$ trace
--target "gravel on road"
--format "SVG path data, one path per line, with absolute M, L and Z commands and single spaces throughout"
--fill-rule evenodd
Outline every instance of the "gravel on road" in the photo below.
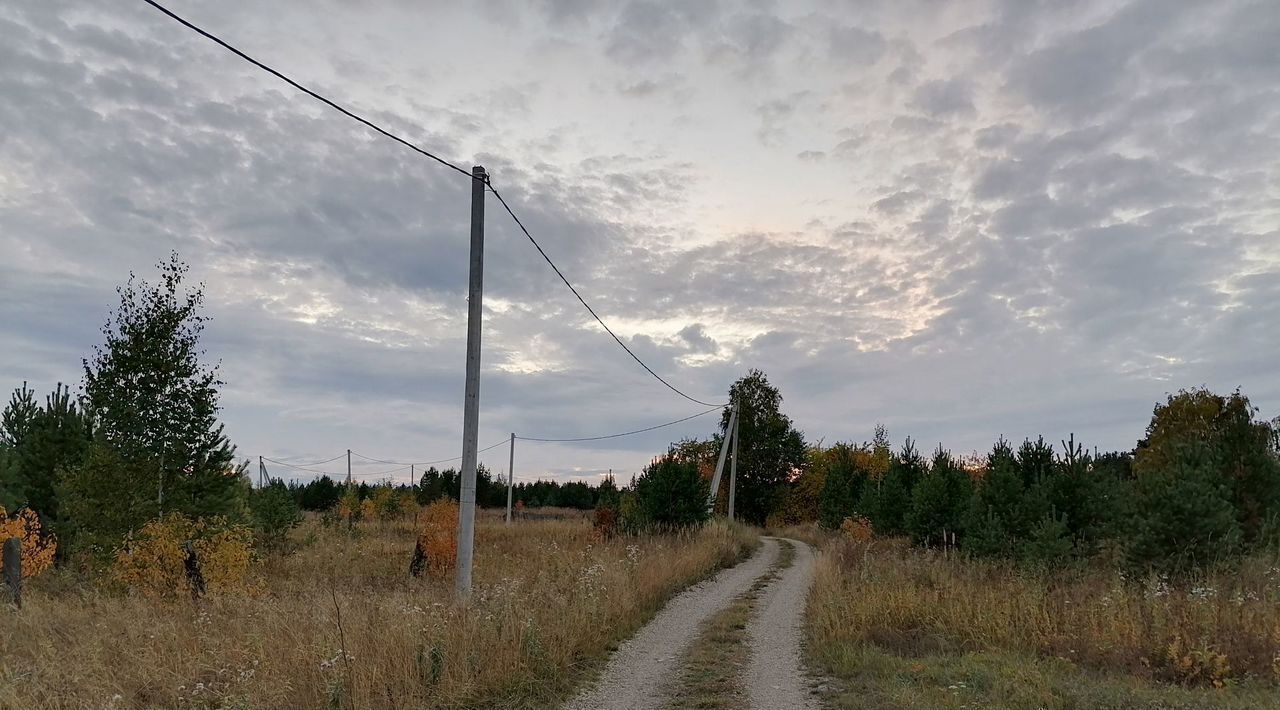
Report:
M 787 539 L 796 548 L 793 563 L 763 593 L 758 600 L 754 616 L 747 629 L 752 653 L 745 680 L 751 708 L 755 710 L 814 710 L 820 706 L 803 672 L 803 664 L 800 651 L 807 597 L 813 574 L 813 556 L 811 548 L 803 542 Z
M 565 710 L 653 710 L 663 707 L 670 687 L 680 676 L 680 663 L 686 649 L 698 635 L 703 622 L 751 587 L 752 583 L 772 566 L 779 552 L 779 542 L 766 538 L 751 558 L 685 590 L 675 597 L 645 626 L 633 637 L 620 645 L 596 685 L 568 703 Z M 804 597 L 800 601 L 802 614 Z M 775 705 L 771 710 L 783 707 Z

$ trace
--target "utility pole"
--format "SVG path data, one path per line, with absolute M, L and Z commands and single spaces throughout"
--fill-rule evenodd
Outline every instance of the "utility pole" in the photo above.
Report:
M 513 482 L 514 458 L 514 448 L 516 435 L 512 431 L 510 440 L 509 453 L 508 482 L 507 491 L 506 524 L 510 524 L 512 520 Z
M 346 457 L 347 467 L 347 471 L 346 484 L 348 487 L 352 485 L 351 455 L 351 450 L 347 448 Z
M 263 460 L 263 456 L 259 455 L 259 489 L 265 488 L 265 480 L 266 478 L 264 461 Z
M 735 404 L 734 421 L 732 435 L 732 448 L 730 470 L 730 478 L 728 508 L 728 517 L 730 521 L 735 520 L 736 476 L 739 446 L 739 431 L 740 421 L 739 412 L 736 402 Z
M 457 541 L 457 566 L 455 589 L 458 598 L 464 600 L 470 595 L 473 553 L 479 413 L 479 378 L 480 374 L 484 232 L 484 205 L 487 176 L 483 166 L 474 166 L 472 170 L 472 187 L 466 373 L 464 398 L 463 451 L 459 501 L 459 523 Z
M 411 486 L 417 488 L 418 484 L 416 477 L 415 468 L 415 464 L 410 464 L 411 472 L 410 480 Z
M 738 411 L 736 403 L 731 406 L 730 420 L 727 424 L 724 437 L 713 477 L 709 499 L 709 507 L 714 508 L 726 458 L 730 443 L 730 439 L 736 426 Z

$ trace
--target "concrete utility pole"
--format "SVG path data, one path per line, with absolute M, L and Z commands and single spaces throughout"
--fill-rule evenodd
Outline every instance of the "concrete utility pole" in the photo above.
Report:
M 732 405 L 730 419 L 726 428 L 725 435 L 719 455 L 712 482 L 709 498 L 709 507 L 714 508 L 726 458 L 730 443 L 731 438 L 736 426 L 738 412 L 736 403 Z
M 459 503 L 459 522 L 457 544 L 457 565 L 455 590 L 459 599 L 467 599 L 471 586 L 474 534 L 478 426 L 479 382 L 481 355 L 482 298 L 484 234 L 484 206 L 487 174 L 482 166 L 474 166 L 472 170 L 472 188 L 466 374 L 464 400 L 463 451 Z
M 351 450 L 347 449 L 346 455 L 347 469 L 346 485 L 348 486 L 352 485 L 351 455 Z
M 516 435 L 513 432 L 510 439 L 508 477 L 506 514 L 505 520 L 506 524 L 510 524 L 512 520 L 513 482 L 514 458 L 514 448 Z
M 263 456 L 259 455 L 259 489 L 265 488 L 266 475 L 265 472 L 265 466 Z
M 732 521 L 735 517 L 736 478 L 739 444 L 739 431 L 740 421 L 739 412 L 735 402 L 734 424 L 733 425 L 732 457 L 730 467 L 730 480 L 728 506 L 728 518 Z

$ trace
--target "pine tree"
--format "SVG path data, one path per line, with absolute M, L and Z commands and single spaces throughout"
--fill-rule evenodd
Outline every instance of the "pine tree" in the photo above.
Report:
M 1021 500 L 1024 493 L 1023 482 L 1014 453 L 1006 440 L 1000 438 L 987 457 L 985 474 L 975 488 L 966 511 L 963 527 L 966 533 L 964 544 L 966 549 L 977 555 L 1007 557 L 1012 556 L 1020 543 L 1028 534 L 1020 514 Z
M 972 484 L 968 474 L 940 445 L 933 457 L 932 464 L 928 472 L 912 490 L 911 507 L 907 517 L 907 529 L 918 544 L 933 544 L 943 542 L 942 533 L 959 532 L 972 494 Z
M 84 389 L 97 421 L 96 439 L 112 449 L 135 475 L 127 481 L 129 498 L 138 498 L 148 488 L 159 510 L 180 512 L 196 517 L 220 514 L 236 519 L 244 516 L 247 491 L 242 466 L 236 467 L 234 450 L 217 419 L 219 409 L 217 368 L 202 366 L 199 340 L 207 319 L 200 312 L 203 302 L 202 288 L 183 290 L 188 268 L 174 253 L 167 263 L 160 264 L 160 283 L 153 285 L 131 275 L 127 284 L 117 290 L 121 302 L 102 330 L 106 340 L 84 364 Z
M 1160 469 L 1144 471 L 1138 479 L 1134 538 L 1129 551 L 1131 564 L 1140 568 L 1150 568 L 1177 573 L 1186 573 L 1212 563 L 1229 559 L 1238 552 L 1243 538 L 1241 526 L 1231 499 L 1231 486 L 1219 473 L 1222 464 L 1216 452 L 1202 443 L 1193 441 L 1182 444 L 1160 460 Z
M 858 506 L 870 519 L 877 534 L 894 535 L 906 532 L 906 519 L 911 508 L 913 488 L 924 475 L 927 468 L 923 458 L 916 449 L 912 440 L 907 438 L 900 453 L 892 458 L 883 479 L 876 485 L 867 485 Z
M 821 453 L 821 464 L 825 469 L 825 481 L 819 501 L 819 524 L 826 529 L 838 529 L 845 518 L 857 515 L 857 505 L 868 477 L 865 467 L 858 464 L 860 458 L 870 461 L 870 453 L 845 443 L 840 443 Z
M 250 502 L 255 528 L 261 540 L 269 547 L 279 548 L 284 546 L 289 531 L 302 521 L 302 514 L 299 506 L 283 481 L 275 480 L 264 487 L 252 492 Z
M 643 519 L 649 523 L 666 529 L 682 527 L 702 523 L 711 515 L 708 509 L 709 483 L 700 475 L 696 463 L 677 458 L 673 451 L 651 462 L 635 481 L 632 487 Z

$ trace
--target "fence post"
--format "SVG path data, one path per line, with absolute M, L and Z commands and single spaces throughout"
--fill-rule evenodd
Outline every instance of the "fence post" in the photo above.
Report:
M 11 537 L 5 541 L 3 548 L 3 570 L 4 580 L 9 590 L 12 602 L 17 608 L 21 608 L 21 592 L 22 584 L 21 561 L 21 539 L 17 537 Z

